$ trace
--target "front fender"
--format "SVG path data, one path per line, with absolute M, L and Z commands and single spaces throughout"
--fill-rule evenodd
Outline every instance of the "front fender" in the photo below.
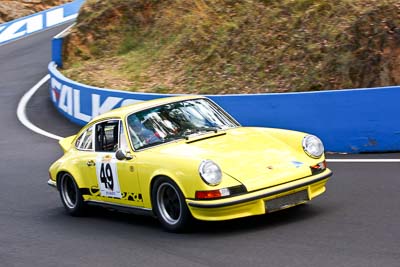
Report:
M 226 188 L 241 185 L 237 180 L 224 173 L 223 174 L 221 183 L 217 186 L 211 186 L 205 183 L 201 178 L 198 172 L 198 166 L 196 163 L 196 167 L 192 166 L 191 168 L 180 168 L 174 171 L 168 169 L 162 168 L 156 170 L 151 174 L 150 179 L 148 183 L 149 186 L 145 189 L 148 191 L 143 193 L 151 195 L 151 189 L 154 184 L 155 180 L 159 177 L 167 177 L 174 181 L 180 189 L 186 199 L 194 199 L 196 191 L 216 190 L 217 189 Z

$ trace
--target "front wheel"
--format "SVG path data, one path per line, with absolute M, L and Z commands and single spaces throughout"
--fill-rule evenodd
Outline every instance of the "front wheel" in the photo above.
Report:
M 83 215 L 82 214 L 84 210 L 85 206 L 82 195 L 73 177 L 69 173 L 64 173 L 58 181 L 59 183 L 59 191 L 62 202 L 66 210 L 70 215 L 75 216 Z
M 185 230 L 192 218 L 189 210 L 186 204 L 182 193 L 176 184 L 171 180 L 165 177 L 164 177 L 157 180 L 154 185 L 152 189 L 152 198 L 153 208 L 156 215 L 158 219 L 167 231 L 175 232 L 179 232 Z

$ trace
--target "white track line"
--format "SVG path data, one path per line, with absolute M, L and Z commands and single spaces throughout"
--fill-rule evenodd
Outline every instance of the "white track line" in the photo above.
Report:
M 18 104 L 17 113 L 18 118 L 22 124 L 31 130 L 37 133 L 50 138 L 57 140 L 59 140 L 63 138 L 39 128 L 30 122 L 26 115 L 26 106 L 29 101 L 39 88 L 51 78 L 49 74 L 44 77 L 23 96 Z M 400 159 L 326 159 L 327 162 L 331 162 L 333 163 L 337 162 L 342 163 L 400 163 Z
M 57 140 L 61 140 L 63 137 L 58 136 L 54 134 L 48 132 L 38 127 L 31 123 L 27 117 L 26 112 L 26 108 L 27 104 L 31 98 L 37 91 L 40 87 L 50 79 L 50 75 L 48 74 L 44 77 L 34 86 L 27 92 L 24 95 L 21 99 L 18 105 L 17 112 L 17 116 L 20 122 L 25 126 L 32 131 L 44 136 Z
M 347 163 L 400 163 L 400 159 L 326 159 L 327 162 L 336 163 L 334 162 Z

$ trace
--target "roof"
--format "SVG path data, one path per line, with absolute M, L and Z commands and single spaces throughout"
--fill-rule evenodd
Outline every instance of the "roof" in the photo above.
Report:
M 181 96 L 171 97 L 160 98 L 152 100 L 147 101 L 143 101 L 126 106 L 111 110 L 111 111 L 102 114 L 94 118 L 93 118 L 91 122 L 107 118 L 120 118 L 127 114 L 129 114 L 140 111 L 146 109 L 159 106 L 170 103 L 194 99 L 205 98 L 207 97 L 205 97 L 197 95 L 189 95 L 185 96 Z

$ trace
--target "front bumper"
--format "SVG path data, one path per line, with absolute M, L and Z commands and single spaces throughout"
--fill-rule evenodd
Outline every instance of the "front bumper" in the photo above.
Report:
M 287 205 L 283 205 L 281 209 L 287 208 L 293 206 L 304 203 L 312 199 L 321 194 L 325 191 L 325 185 L 332 173 L 328 168 L 325 171 L 319 174 L 303 178 L 298 180 L 252 192 L 242 195 L 224 199 L 212 200 L 186 200 L 189 208 L 192 214 L 195 219 L 212 221 L 233 219 L 243 217 L 264 214 L 271 211 L 266 208 L 269 201 L 285 196 L 288 196 L 302 191 L 306 191 L 307 198 Z

